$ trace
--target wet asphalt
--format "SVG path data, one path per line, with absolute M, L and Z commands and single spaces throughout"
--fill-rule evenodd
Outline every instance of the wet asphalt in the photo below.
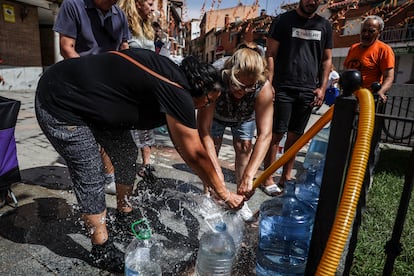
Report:
M 64 160 L 58 155 L 42 133 L 37 123 L 34 112 L 34 91 L 0 91 L 0 96 L 21 101 L 21 106 L 15 131 L 18 160 L 22 181 L 14 184 L 11 188 L 18 201 L 18 206 L 10 203 L 0 209 L 0 275 L 116 275 L 107 271 L 94 267 L 89 257 L 91 246 L 87 231 L 80 220 L 76 200 L 72 191 L 71 182 Z M 163 275 L 192 275 L 200 236 L 208 229 L 200 211 L 200 205 L 204 198 L 201 194 L 202 184 L 199 179 L 180 158 L 167 135 L 156 132 L 156 145 L 152 154 L 152 162 L 156 170 L 155 174 L 159 179 L 156 184 L 148 185 L 137 175 L 133 204 L 137 211 L 137 218 L 146 217 L 152 227 L 154 238 L 162 242 L 165 250 L 162 263 Z M 257 224 L 243 224 L 244 233 L 233 275 L 254 275 L 255 249 L 257 238 Z M 234 176 L 234 154 L 230 132 L 226 132 L 220 154 L 223 170 L 228 188 L 235 191 Z M 132 234 L 127 232 L 120 233 L 114 230 L 113 225 L 116 205 L 115 196 L 107 194 L 108 226 L 118 248 L 124 251 L 132 238 Z M 259 209 L 261 203 L 270 198 L 258 189 L 248 203 L 253 212 Z M 295 173 L 300 174 L 306 147 L 297 156 Z M 318 115 L 312 115 L 309 126 L 317 120 Z

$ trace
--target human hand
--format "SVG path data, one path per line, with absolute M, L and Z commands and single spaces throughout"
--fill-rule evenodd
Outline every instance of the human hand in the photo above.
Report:
M 311 105 L 315 107 L 321 106 L 323 103 L 324 98 L 325 94 L 325 92 L 320 88 L 316 88 L 313 93 L 315 96 L 314 100 Z
M 216 193 L 211 193 L 216 200 L 217 200 L 220 205 L 223 205 L 228 208 L 237 210 L 241 208 L 243 205 L 244 200 L 244 196 L 233 193 L 228 190 L 227 189 L 227 194 L 225 197 L 221 197 Z
M 237 191 L 238 194 L 244 196 L 245 200 L 249 200 L 254 194 L 255 190 L 253 188 L 253 179 L 250 179 L 248 180 L 244 178 L 241 181 Z
M 239 209 L 243 206 L 245 198 L 244 197 L 244 196 L 234 193 L 230 192 L 230 196 L 228 200 L 226 201 L 225 202 L 230 209 L 234 209 L 238 210 Z
M 388 97 L 387 96 L 384 92 L 380 93 L 382 92 L 378 92 L 378 96 L 382 103 L 386 103 Z

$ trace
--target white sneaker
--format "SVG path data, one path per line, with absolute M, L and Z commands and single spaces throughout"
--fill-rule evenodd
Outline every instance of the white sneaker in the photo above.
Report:
M 248 206 L 246 202 L 245 202 L 242 208 L 239 210 L 237 212 L 245 222 L 251 222 L 255 220 L 255 219 L 252 212 Z
M 116 188 L 115 179 L 113 174 L 106 174 L 105 177 L 105 193 L 107 194 L 116 195 Z

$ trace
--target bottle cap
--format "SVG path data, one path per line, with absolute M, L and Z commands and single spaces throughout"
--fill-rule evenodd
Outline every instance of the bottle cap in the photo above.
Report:
M 132 231 L 136 238 L 140 240 L 146 240 L 151 238 L 152 232 L 147 220 L 145 218 L 132 223 L 131 228 Z M 135 227 L 137 225 L 142 223 L 147 228 L 141 229 L 137 232 L 139 233 L 136 232 Z
M 216 230 L 220 232 L 226 231 L 227 226 L 226 225 L 224 222 L 218 222 L 215 227 Z

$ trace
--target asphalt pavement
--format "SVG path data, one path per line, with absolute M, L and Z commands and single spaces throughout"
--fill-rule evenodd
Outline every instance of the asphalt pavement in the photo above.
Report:
M 72 184 L 64 161 L 56 152 L 40 130 L 34 112 L 34 90 L 28 91 L 0 91 L 0 96 L 21 101 L 21 106 L 15 130 L 18 162 L 22 179 L 21 182 L 13 184 L 11 188 L 18 201 L 18 206 L 8 204 L 0 209 L 0 275 L 110 275 L 112 274 L 92 266 L 88 256 L 91 246 L 90 241 L 84 226 L 78 217 L 77 203 L 71 188 Z M 201 196 L 202 184 L 199 179 L 185 164 L 174 148 L 167 134 L 156 133 L 157 146 L 153 149 L 152 162 L 156 169 L 155 173 L 161 180 L 153 187 L 147 186 L 137 175 L 135 205 L 144 215 L 149 217 L 159 238 L 168 241 L 170 251 L 174 248 L 170 255 L 169 263 L 163 271 L 163 275 L 191 275 L 199 237 L 206 229 L 197 208 Z M 254 247 L 257 236 L 257 225 L 245 225 L 244 243 L 247 247 L 241 260 L 245 265 L 240 268 L 240 275 L 254 275 Z M 220 154 L 220 158 L 228 187 L 235 192 L 234 176 L 234 154 L 230 132 L 226 132 Z M 257 210 L 262 202 L 270 198 L 258 189 L 248 204 L 253 211 Z M 116 207 L 115 195 L 106 195 L 110 226 L 111 216 Z M 298 155 L 294 173 L 299 172 L 306 150 L 306 146 Z M 125 250 L 129 237 L 117 244 L 121 250 Z M 313 114 L 309 125 L 313 124 L 319 116 Z

